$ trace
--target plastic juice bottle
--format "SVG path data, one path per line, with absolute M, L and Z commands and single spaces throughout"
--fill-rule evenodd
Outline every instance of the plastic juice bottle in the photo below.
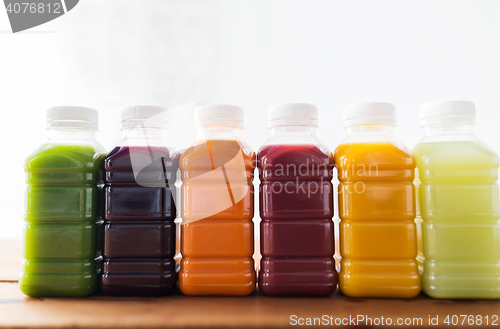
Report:
M 178 166 L 178 157 L 173 156 L 175 149 L 168 137 L 168 118 L 166 109 L 156 106 L 131 106 L 122 110 L 122 129 L 125 136 L 104 160 L 104 175 L 105 181 L 104 200 L 104 228 L 102 292 L 109 295 L 134 295 L 151 296 L 168 294 L 176 285 L 177 277 L 175 262 L 176 208 L 174 202 L 176 187 L 171 188 L 169 182 L 175 184 L 175 177 Z
M 261 183 L 260 188 L 260 214 L 262 219 L 260 227 L 260 239 L 262 256 L 259 277 L 259 288 L 265 295 L 284 296 L 289 295 L 322 296 L 329 295 L 335 291 L 337 283 L 337 274 L 334 261 L 333 189 L 332 182 L 333 156 L 326 146 L 316 137 L 318 111 L 314 105 L 297 103 L 271 106 L 268 115 L 272 135 L 258 152 L 258 163 Z
M 473 103 L 468 101 L 448 101 L 424 104 L 420 109 L 420 123 L 424 130 L 424 136 L 414 148 L 420 180 L 420 212 L 423 220 L 422 229 L 423 252 L 425 259 L 422 280 L 423 291 L 428 295 L 435 298 L 500 298 L 500 220 L 499 190 L 497 184 L 499 161 L 498 156 L 472 132 L 475 121 L 475 108 Z
M 254 291 L 256 277 L 253 258 L 254 244 L 254 229 L 252 220 L 254 211 L 253 182 L 255 163 L 255 155 L 240 137 L 243 126 L 243 111 L 240 107 L 229 105 L 208 105 L 196 107 L 195 120 L 197 127 L 197 137 L 191 147 L 183 153 L 180 159 L 180 166 L 182 178 L 181 245 L 182 260 L 179 275 L 179 286 L 184 295 L 248 295 Z
M 98 273 L 100 257 L 100 250 L 96 250 L 98 232 L 102 223 L 100 211 L 100 192 L 99 177 L 102 154 L 106 151 L 95 139 L 95 132 L 98 126 L 98 114 L 94 109 L 68 106 L 50 108 L 47 112 L 47 124 L 49 139 L 30 155 L 25 162 L 25 167 L 27 187 L 26 191 L 23 260 L 19 283 L 23 293 L 30 296 L 85 296 L 93 293 L 98 288 Z
M 387 103 L 364 103 L 347 106 L 344 110 L 344 125 L 347 129 L 347 136 L 335 151 L 335 163 L 340 181 L 339 188 L 340 243 L 341 269 L 339 275 L 339 287 L 344 294 L 353 297 L 375 297 L 408 298 L 416 296 L 420 291 L 420 279 L 416 260 L 417 252 L 417 239 L 415 219 L 415 191 L 413 183 L 415 164 L 415 159 L 411 152 L 395 137 L 396 114 L 394 105 Z

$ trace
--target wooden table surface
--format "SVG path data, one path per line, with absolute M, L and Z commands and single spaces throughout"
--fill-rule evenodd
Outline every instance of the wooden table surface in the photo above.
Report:
M 491 327 L 495 317 L 500 316 L 500 301 L 474 300 L 434 300 L 422 295 L 412 300 L 376 299 L 357 299 L 344 296 L 338 292 L 327 298 L 279 298 L 263 296 L 258 290 L 252 295 L 247 297 L 192 297 L 184 296 L 178 292 L 171 296 L 159 298 L 117 298 L 102 296 L 98 294 L 85 298 L 32 298 L 24 296 L 20 291 L 17 282 L 20 265 L 21 242 L 0 242 L 0 328 L 182 328 L 186 327 L 199 328 L 260 328 L 291 327 L 293 323 L 318 318 L 334 325 L 336 320 L 353 327 L 362 327 L 371 324 L 360 317 L 372 318 L 372 324 L 374 328 L 394 327 L 399 319 L 414 323 L 406 327 L 429 327 L 429 318 L 438 319 L 438 324 L 432 328 L 461 328 L 463 319 L 460 315 L 473 315 L 475 320 L 480 316 L 484 325 L 487 319 Z M 475 327 L 468 324 L 470 317 L 463 322 L 463 327 Z M 451 323 L 447 325 L 444 321 L 449 314 Z M 361 319 L 357 324 L 348 319 Z M 388 318 L 392 321 L 392 325 L 387 325 Z M 500 319 L 495 323 L 500 326 Z

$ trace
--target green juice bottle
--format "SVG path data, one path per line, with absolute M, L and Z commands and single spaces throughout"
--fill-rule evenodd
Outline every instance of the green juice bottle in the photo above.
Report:
M 94 109 L 79 107 L 54 107 L 47 110 L 47 124 L 49 135 L 49 140 L 32 153 L 25 161 L 26 183 L 23 264 L 19 282 L 22 292 L 30 296 L 85 296 L 93 293 L 98 287 L 98 274 L 100 270 L 100 231 L 102 226 L 101 205 L 102 178 L 100 176 L 101 163 L 105 150 L 95 139 L 95 133 L 97 129 L 98 115 Z
M 475 120 L 475 108 L 473 102 L 461 101 L 427 103 L 420 108 L 421 125 L 424 129 L 425 135 L 415 147 L 414 152 L 417 160 L 419 193 L 419 212 L 421 216 L 421 224 L 423 264 L 422 289 L 428 295 L 435 298 L 500 298 L 500 216 L 499 189 L 497 184 L 499 159 L 495 152 L 473 134 L 473 127 Z

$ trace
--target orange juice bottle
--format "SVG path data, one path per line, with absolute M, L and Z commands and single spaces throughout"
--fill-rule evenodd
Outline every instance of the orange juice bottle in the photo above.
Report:
M 344 125 L 347 129 L 347 136 L 335 151 L 335 164 L 338 170 L 339 184 L 340 246 L 341 267 L 339 275 L 339 287 L 344 294 L 353 297 L 409 298 L 417 295 L 421 288 L 417 264 L 417 244 L 414 177 L 415 159 L 410 150 L 403 145 L 394 135 L 396 120 L 395 106 L 389 103 L 364 103 L 347 106 L 344 110 Z
M 240 137 L 243 126 L 243 111 L 240 107 L 229 105 L 205 105 L 196 108 L 195 115 L 197 130 L 197 137 L 192 146 L 183 153 L 180 159 L 180 166 L 182 179 L 181 234 L 181 269 L 179 273 L 179 287 L 185 295 L 228 295 L 241 296 L 250 294 L 255 290 L 256 278 L 253 256 L 254 246 L 254 228 L 252 219 L 254 212 L 254 193 L 253 181 L 255 165 L 255 154 Z

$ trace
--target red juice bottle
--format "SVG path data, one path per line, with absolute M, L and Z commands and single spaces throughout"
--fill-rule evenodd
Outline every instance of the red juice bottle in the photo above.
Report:
M 168 294 L 176 285 L 177 277 L 174 258 L 176 247 L 176 225 L 174 221 L 176 217 L 176 208 L 174 202 L 176 187 L 169 185 L 169 180 L 173 185 L 178 165 L 178 157 L 173 156 L 172 142 L 168 138 L 168 132 L 165 128 L 168 120 L 166 109 L 154 106 L 134 106 L 125 108 L 122 112 L 122 127 L 124 138 L 109 154 L 104 161 L 104 176 L 105 180 L 104 197 L 104 224 L 102 292 L 109 295 L 132 295 L 155 296 Z
M 334 258 L 333 190 L 332 179 L 333 158 L 331 152 L 316 136 L 318 111 L 314 105 L 295 103 L 272 106 L 268 111 L 269 125 L 273 134 L 258 152 L 258 165 L 261 183 L 260 188 L 260 238 L 262 259 L 259 274 L 259 288 L 265 295 L 284 296 L 288 295 L 303 296 L 328 296 L 336 290 L 337 280 Z

